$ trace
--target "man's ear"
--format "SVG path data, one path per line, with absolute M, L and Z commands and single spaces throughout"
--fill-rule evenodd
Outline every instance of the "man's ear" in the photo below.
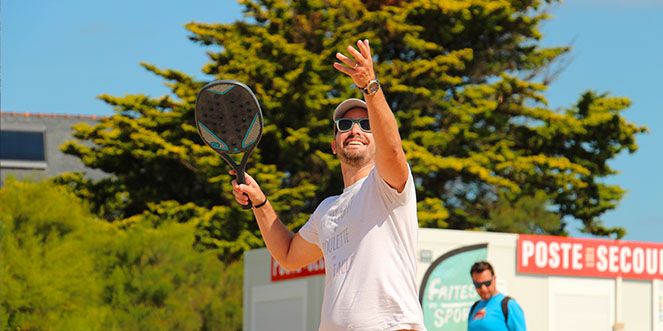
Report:
M 335 136 L 334 138 L 330 144 L 331 149 L 333 154 L 335 155 L 336 153 L 336 143 Z

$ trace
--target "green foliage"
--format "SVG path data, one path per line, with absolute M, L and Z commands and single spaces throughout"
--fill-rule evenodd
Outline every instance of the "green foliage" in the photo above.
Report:
M 110 312 L 100 304 L 103 284 L 95 274 L 95 257 L 85 249 L 101 238 L 109 226 L 101 222 L 92 223 L 93 219 L 81 204 L 60 188 L 49 185 L 36 185 L 8 180 L 0 191 L 0 252 L 0 327 L 4 329 L 65 330 L 101 329 L 97 321 L 103 318 Z M 86 231 L 88 226 L 95 227 L 98 231 Z
M 194 252 L 192 248 L 193 240 L 192 226 L 173 223 L 168 223 L 156 229 L 139 224 L 119 233 L 117 239 L 103 248 L 108 259 L 104 265 L 108 281 L 103 297 L 113 309 L 113 319 L 103 327 L 110 329 L 159 330 L 167 329 L 184 330 L 225 330 L 225 326 L 241 326 L 241 293 L 230 302 L 224 308 L 221 300 L 223 291 L 238 291 L 227 287 L 241 281 L 241 277 L 224 284 L 222 277 L 223 270 L 213 254 Z
M 195 224 L 180 224 L 167 219 L 156 225 L 145 221 L 112 225 L 91 215 L 80 200 L 60 187 L 47 183 L 36 184 L 8 180 L 0 192 L 0 329 L 27 330 L 240 330 L 242 322 L 242 262 L 238 261 L 228 265 L 220 263 L 214 252 L 200 252 L 193 248 Z
M 264 136 L 251 159 L 248 172 L 257 177 L 284 221 L 293 229 L 300 227 L 322 199 L 341 190 L 339 162 L 329 153 L 332 129 L 331 110 L 343 98 L 360 95 L 349 79 L 333 70 L 334 55 L 360 38 L 370 39 L 378 74 L 401 129 L 405 149 L 417 182 L 419 217 L 422 226 L 468 229 L 483 228 L 499 196 L 507 197 L 512 205 L 519 197 L 545 193 L 560 220 L 581 221 L 583 232 L 621 237 L 624 229 L 603 227 L 600 216 L 617 205 L 624 193 L 620 187 L 603 183 L 605 178 L 617 172 L 607 164 L 622 151 L 636 152 L 635 136 L 647 130 L 626 121 L 621 113 L 631 105 L 628 99 L 592 92 L 584 93 L 576 104 L 562 109 L 550 109 L 543 94 L 555 73 L 556 64 L 571 50 L 567 47 L 541 47 L 539 25 L 548 18 L 546 10 L 553 1 L 425 1 L 313 1 L 244 1 L 246 20 L 228 24 L 187 23 L 191 41 L 210 47 L 209 61 L 201 70 L 214 79 L 237 79 L 251 86 L 261 103 L 265 118 Z M 94 211 L 109 221 L 137 222 L 163 216 L 198 225 L 197 245 L 217 250 L 225 261 L 237 259 L 243 250 L 263 245 L 251 213 L 241 210 L 231 195 L 229 169 L 197 136 L 193 118 L 195 95 L 203 83 L 184 73 L 143 64 L 146 69 L 165 79 L 172 95 L 155 98 L 139 95 L 99 97 L 115 108 L 115 114 L 92 126 L 83 123 L 75 128 L 75 135 L 80 141 L 63 145 L 64 152 L 78 157 L 88 166 L 113 175 L 96 183 L 72 173 L 58 179 L 92 204 Z M 566 222 L 560 222 L 556 228 L 544 227 L 547 233 L 564 234 Z
M 549 197 L 542 191 L 537 191 L 534 196 L 523 196 L 516 200 L 501 195 L 500 198 L 490 210 L 489 215 L 489 220 L 485 225 L 485 229 L 490 231 L 535 234 L 545 234 L 553 232 L 559 229 L 561 221 L 558 214 L 549 210 Z

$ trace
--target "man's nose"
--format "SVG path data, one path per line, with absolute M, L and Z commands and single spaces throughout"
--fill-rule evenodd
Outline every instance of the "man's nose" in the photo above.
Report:
M 359 122 L 353 122 L 352 126 L 350 131 L 355 134 L 362 131 L 360 126 Z

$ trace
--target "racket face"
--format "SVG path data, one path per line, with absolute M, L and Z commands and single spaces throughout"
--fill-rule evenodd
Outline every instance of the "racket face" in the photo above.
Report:
M 261 110 L 256 97 L 248 87 L 240 82 L 228 80 L 221 80 L 212 82 L 203 87 L 197 96 L 195 112 L 196 125 L 200 135 L 205 143 L 221 154 L 229 154 L 249 152 L 257 145 L 262 135 L 263 121 Z

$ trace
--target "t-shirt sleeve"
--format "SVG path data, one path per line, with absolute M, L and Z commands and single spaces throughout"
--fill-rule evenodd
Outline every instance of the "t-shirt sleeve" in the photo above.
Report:
M 320 246 L 319 241 L 319 233 L 317 225 L 314 216 L 316 214 L 312 214 L 308 221 L 299 229 L 298 233 L 302 238 L 310 243 Z
M 323 207 L 330 202 L 331 197 L 322 201 L 311 215 L 306 223 L 302 227 L 297 233 L 305 240 L 320 247 L 321 247 L 319 240 L 319 234 L 320 224 L 323 212 L 327 208 Z
M 389 205 L 404 205 L 415 193 L 414 180 L 408 163 L 408 178 L 404 188 L 402 192 L 398 192 L 396 189 L 391 187 L 379 174 L 375 166 L 369 175 L 370 180 L 373 180 L 381 195 Z
M 507 326 L 510 331 L 526 331 L 526 326 L 524 312 L 520 306 L 515 300 L 511 299 L 508 303 L 508 317 Z

